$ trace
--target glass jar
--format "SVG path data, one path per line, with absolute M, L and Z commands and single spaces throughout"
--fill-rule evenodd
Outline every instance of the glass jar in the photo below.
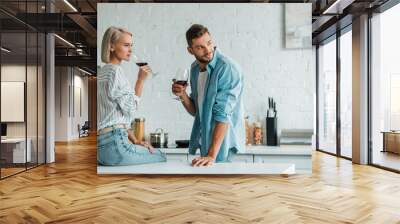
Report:
M 249 119 L 248 115 L 245 119 L 245 129 L 246 137 L 245 141 L 246 145 L 251 145 L 251 130 L 250 130 L 251 128 L 249 123 Z
M 256 122 L 254 123 L 253 132 L 253 136 L 254 144 L 257 145 L 261 145 L 263 141 L 263 134 L 261 124 L 260 122 Z
M 135 118 L 134 123 L 134 128 L 133 126 L 134 134 L 135 136 L 138 141 L 144 141 L 145 139 L 145 118 Z

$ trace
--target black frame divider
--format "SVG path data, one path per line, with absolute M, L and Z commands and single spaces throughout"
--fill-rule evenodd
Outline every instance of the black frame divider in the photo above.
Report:
M 368 50 L 367 57 L 367 61 L 368 65 L 367 76 L 368 89 L 367 104 L 368 109 L 367 113 L 368 125 L 367 123 L 368 141 L 368 164 L 373 164 L 373 152 L 372 145 L 373 147 L 372 140 L 372 112 L 371 114 L 372 108 L 372 101 L 371 103 L 372 98 L 371 96 L 372 84 L 371 80 L 372 76 L 372 66 L 371 62 L 372 50 L 372 33 L 371 26 L 372 12 L 370 11 L 369 10 L 368 15 L 367 28 L 368 26 L 367 34 L 368 32 L 367 39 Z
M 336 27 L 337 29 L 335 33 L 318 43 L 316 49 L 316 80 L 317 84 L 316 93 L 317 98 L 316 103 L 316 116 L 317 120 L 316 123 L 317 128 L 316 133 L 317 131 L 316 138 L 316 150 L 324 153 L 342 158 L 350 161 L 353 159 L 346 156 L 343 156 L 341 152 L 341 106 L 340 108 L 341 100 L 340 94 L 341 88 L 340 89 L 341 81 L 341 72 L 340 43 L 341 42 L 340 37 L 347 32 L 350 32 L 352 23 L 342 27 L 338 25 Z M 323 43 L 325 44 L 331 41 L 336 41 L 336 109 L 336 120 L 335 118 L 336 124 L 336 153 L 329 152 L 323 149 L 320 149 L 319 144 L 319 104 L 320 106 L 319 97 L 319 80 L 320 82 L 319 75 L 319 60 L 320 58 L 318 49 L 320 48 L 320 44 Z
M 28 141 L 27 137 L 28 131 L 27 126 L 28 128 L 27 109 L 27 94 L 28 70 L 28 27 L 26 22 L 25 25 L 25 83 L 24 92 L 24 113 L 25 133 L 25 170 L 27 170 L 28 154 L 27 156 Z M 25 5 L 25 21 L 27 21 L 27 0 L 26 0 Z
M 341 62 L 340 55 L 340 47 L 341 43 L 340 36 L 341 38 L 341 33 L 340 29 L 337 29 L 336 34 L 336 153 L 340 158 L 341 154 L 341 104 L 341 87 L 340 89 L 341 83 L 341 67 L 340 60 Z
M 316 135 L 315 139 L 316 145 L 316 150 L 320 149 L 319 148 L 319 62 L 319 45 L 320 44 L 316 45 L 316 111 Z

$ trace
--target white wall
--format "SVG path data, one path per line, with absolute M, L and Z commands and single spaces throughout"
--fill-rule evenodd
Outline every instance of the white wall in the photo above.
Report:
M 22 110 L 26 110 L 27 119 L 23 122 L 7 122 L 7 137 L 12 138 L 16 137 L 19 138 L 27 136 L 31 141 L 32 161 L 36 162 L 37 154 L 38 153 L 39 163 L 44 163 L 44 136 L 45 132 L 44 127 L 45 123 L 44 118 L 44 87 L 43 89 L 44 84 L 43 80 L 44 76 L 41 66 L 36 66 L 29 65 L 27 66 L 19 64 L 3 64 L 1 67 L 1 81 L 12 81 L 25 82 L 26 88 L 26 107 L 22 106 Z M 12 110 L 12 108 L 0 108 L 5 112 L 12 113 L 12 111 L 6 111 L 8 110 Z M 8 96 L 2 96 L 3 98 Z
M 288 128 L 304 128 L 313 129 L 313 95 L 315 91 L 315 60 L 312 49 L 284 49 L 284 8 L 282 4 L 253 3 L 249 4 L 149 4 L 135 4 L 98 4 L 98 64 L 100 64 L 100 49 L 102 36 L 107 28 L 111 25 L 125 27 L 133 33 L 134 41 L 133 50 L 141 54 L 147 54 L 150 58 L 149 62 L 152 69 L 161 73 L 158 77 L 147 81 L 140 109 L 136 115 L 146 117 L 146 133 L 152 132 L 158 127 L 165 128 L 169 133 L 171 143 L 176 139 L 188 139 L 193 121 L 192 117 L 188 115 L 178 101 L 173 100 L 170 91 L 172 78 L 178 67 L 189 67 L 194 58 L 187 53 L 185 33 L 192 23 L 200 23 L 208 27 L 216 45 L 224 53 L 238 62 L 243 68 L 245 79 L 244 101 L 246 115 L 250 115 L 252 120 L 260 119 L 265 123 L 267 98 L 271 96 L 276 100 L 279 119 L 278 123 L 279 129 Z M 132 62 L 122 64 L 133 87 L 138 67 Z M 307 11 L 308 19 L 311 24 L 311 4 L 296 4 L 299 8 L 299 15 Z
M 83 125 L 85 121 L 88 121 L 88 77 L 86 76 L 82 76 L 83 73 L 80 73 L 79 71 L 75 70 L 74 80 L 75 92 L 74 91 L 75 96 L 71 96 L 74 98 L 74 108 L 71 109 L 76 111 L 72 113 L 71 128 L 72 126 L 71 134 L 73 138 L 77 138 L 79 134 L 77 128 L 78 124 Z M 80 99 L 79 99 L 77 90 L 79 90 L 80 88 Z M 81 113 L 79 110 L 79 106 L 81 107 Z M 79 105 L 79 100 L 81 101 Z M 75 73 L 79 72 L 78 74 Z
M 69 76 L 64 74 L 68 74 L 68 67 L 55 67 L 55 137 L 55 141 L 66 141 L 68 138 L 68 108 L 69 108 L 68 99 L 69 98 L 68 94 Z
M 56 76 L 55 81 L 55 141 L 67 141 L 78 138 L 78 130 L 77 128 L 78 124 L 83 125 L 84 122 L 88 120 L 88 78 L 82 74 L 79 70 L 68 67 L 56 67 L 55 72 Z M 74 105 L 79 104 L 76 100 L 75 94 L 77 94 L 75 90 L 77 87 L 81 89 L 81 96 L 82 116 Z
M 37 134 L 37 117 L 36 110 L 38 105 L 37 104 L 36 86 L 37 82 L 36 77 L 36 66 L 29 66 L 14 64 L 1 65 L 1 81 L 12 81 L 23 82 L 27 83 L 26 80 L 26 74 L 28 74 L 27 101 L 27 113 L 28 137 L 34 133 L 35 137 Z M 25 137 L 25 130 L 26 122 L 7 122 L 7 137 Z M 11 108 L 1 108 L 1 110 L 8 110 Z M 41 69 L 39 66 L 39 74 L 41 74 Z M 24 108 L 21 109 L 24 110 Z

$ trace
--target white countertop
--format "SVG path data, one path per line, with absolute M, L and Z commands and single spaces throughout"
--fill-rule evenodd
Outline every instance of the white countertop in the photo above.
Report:
M 216 163 L 208 167 L 194 167 L 188 162 L 182 162 L 170 161 L 172 162 L 155 163 L 138 165 L 122 166 L 97 166 L 97 174 L 216 174 L 220 175 L 247 174 L 256 174 L 260 175 L 271 174 L 283 174 L 288 175 L 295 174 L 295 164 L 275 163 Z
M 8 137 L 4 139 L 1 139 L 1 143 L 16 143 L 25 142 L 25 138 L 14 138 Z M 27 141 L 30 141 L 30 138 L 27 138 Z
M 312 153 L 312 146 L 310 145 L 291 145 L 271 146 L 262 145 L 260 146 L 246 146 L 246 151 L 243 153 L 237 153 L 240 154 L 244 154 L 275 155 L 311 155 Z M 187 154 L 188 152 L 188 148 L 160 148 L 161 151 L 166 153 L 169 154 Z M 199 153 L 199 150 L 197 150 L 197 153 Z

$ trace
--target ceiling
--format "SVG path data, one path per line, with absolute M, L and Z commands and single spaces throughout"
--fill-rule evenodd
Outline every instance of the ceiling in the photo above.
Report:
M 189 3 L 191 2 L 236 3 L 312 3 L 313 43 L 315 44 L 335 32 L 337 21 L 347 19 L 351 24 L 351 17 L 383 4 L 386 0 L 335 0 L 319 0 L 250 0 L 246 1 L 242 0 L 235 1 L 217 0 L 190 1 L 186 0 L 98 0 L 47 0 L 48 4 L 46 9 L 46 0 L 1 0 L 0 5 L 0 23 L 2 32 L 8 34 L 3 38 L 9 38 L 15 42 L 11 47 L 18 49 L 25 44 L 25 39 L 21 40 L 18 36 L 18 32 L 24 31 L 27 27 L 30 31 L 49 32 L 55 32 L 58 36 L 71 43 L 69 44 L 59 38 L 55 38 L 56 50 L 56 65 L 73 65 L 87 68 L 89 70 L 96 71 L 96 44 L 97 12 L 97 3 L 104 3 L 108 2 L 117 3 L 175 3 L 182 2 Z M 28 44 L 28 55 L 32 50 L 33 44 Z M 346 26 L 346 22 L 342 22 L 340 26 Z M 48 13 L 52 7 L 53 13 Z

